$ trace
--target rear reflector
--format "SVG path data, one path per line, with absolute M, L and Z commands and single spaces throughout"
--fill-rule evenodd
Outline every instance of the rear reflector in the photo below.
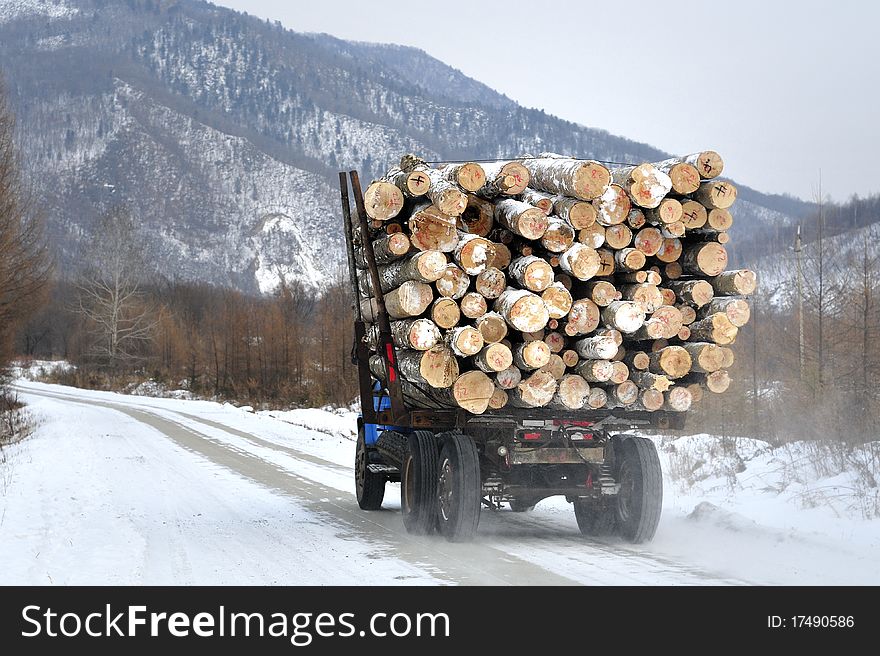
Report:
M 535 440 L 542 439 L 543 435 L 539 432 L 531 432 L 525 433 L 522 436 L 524 440 Z

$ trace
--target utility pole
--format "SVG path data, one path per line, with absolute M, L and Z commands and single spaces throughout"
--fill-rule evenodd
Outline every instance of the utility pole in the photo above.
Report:
M 803 295 L 802 252 L 801 227 L 798 224 L 795 240 L 794 250 L 796 254 L 797 282 L 798 310 L 799 332 L 799 371 L 800 381 L 803 382 L 804 378 L 805 356 L 804 326 L 803 305 Z

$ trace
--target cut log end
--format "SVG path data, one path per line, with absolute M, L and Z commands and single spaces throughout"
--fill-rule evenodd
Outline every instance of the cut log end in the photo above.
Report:
M 456 401 L 458 406 L 474 414 L 481 414 L 485 412 L 495 391 L 495 386 L 491 379 L 484 373 L 480 371 L 468 371 L 458 377 L 452 387 L 452 394 Z
M 364 205 L 367 215 L 374 220 L 385 221 L 398 215 L 403 207 L 404 201 L 403 194 L 397 186 L 388 182 L 379 181 L 371 183 L 364 194 Z

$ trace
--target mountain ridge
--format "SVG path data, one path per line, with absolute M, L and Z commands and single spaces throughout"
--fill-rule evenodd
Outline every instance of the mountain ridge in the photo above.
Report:
M 158 271 L 170 279 L 229 285 L 250 292 L 270 292 L 281 280 L 316 287 L 343 262 L 336 171 L 357 168 L 365 179 L 377 176 L 407 151 L 435 160 L 482 159 L 552 151 L 615 161 L 658 160 L 668 155 L 658 149 L 524 107 L 414 47 L 345 41 L 329 35 L 293 32 L 275 24 L 196 0 L 64 0 L 16 0 L 0 7 L 0 61 L 20 127 L 22 149 L 44 206 L 63 271 L 75 271 L 81 244 L 92 238 L 97 216 L 123 199 L 140 221 L 142 239 Z M 796 199 L 765 194 L 742 187 L 736 231 L 763 224 L 788 224 L 809 207 Z

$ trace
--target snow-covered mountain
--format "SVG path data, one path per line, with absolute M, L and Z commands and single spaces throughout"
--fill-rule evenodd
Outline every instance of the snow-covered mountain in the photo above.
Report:
M 127 204 L 139 221 L 142 242 L 157 271 L 170 279 L 204 281 L 251 291 L 270 292 L 282 279 L 314 285 L 343 261 L 335 172 L 356 167 L 369 180 L 407 151 L 438 159 L 505 157 L 531 152 L 555 151 L 615 161 L 644 161 L 665 156 L 655 148 L 528 109 L 414 48 L 342 41 L 326 35 L 303 34 L 198 0 L 0 0 L 0 66 L 19 123 L 20 139 L 30 178 L 44 203 L 63 272 L 75 269 L 82 244 L 92 240 L 97 216 L 116 204 Z M 806 210 L 802 202 L 742 189 L 735 230 L 744 231 L 757 224 L 782 224 Z

